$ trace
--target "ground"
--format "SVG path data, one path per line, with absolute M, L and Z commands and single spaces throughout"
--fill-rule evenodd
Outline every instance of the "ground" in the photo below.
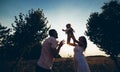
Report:
M 86 57 L 88 63 L 90 68 L 91 72 L 116 72 L 116 68 L 113 62 L 110 58 L 106 57 Z M 74 63 L 73 58 L 59 58 L 55 59 L 53 66 L 53 72 L 75 72 L 74 67 Z M 21 64 L 20 62 L 16 68 L 15 67 L 15 72 L 35 72 L 35 68 L 36 62 L 38 60 L 30 60 L 28 61 L 21 61 Z M 6 72 L 9 72 L 14 63 L 15 62 L 9 62 L 8 65 L 8 70 L 7 68 L 8 71 Z

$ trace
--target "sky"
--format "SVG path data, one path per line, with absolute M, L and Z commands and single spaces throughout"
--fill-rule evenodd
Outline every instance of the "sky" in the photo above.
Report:
M 29 9 L 30 11 L 33 8 L 35 10 L 39 9 L 37 8 L 43 9 L 43 12 L 47 18 L 48 22 L 49 20 L 48 26 L 52 25 L 51 26 L 51 29 L 56 29 L 58 33 L 59 36 L 58 40 L 65 40 L 66 43 L 66 41 L 67 35 L 61 30 L 67 28 L 64 26 L 68 23 L 71 23 L 72 27 L 75 31 L 74 36 L 75 34 L 75 36 L 77 40 L 79 36 L 84 36 L 88 39 L 87 40 L 88 43 L 86 51 L 84 52 L 85 56 L 98 55 L 107 55 L 104 52 L 100 51 L 98 47 L 89 40 L 87 36 L 85 36 L 86 24 L 88 19 L 89 19 L 90 14 L 94 12 L 98 12 L 100 13 L 102 11 L 101 8 L 104 4 L 105 3 L 111 1 L 109 0 L 0 0 L 0 23 L 4 26 L 11 27 L 11 24 L 14 23 L 14 16 L 18 16 L 21 11 L 23 14 L 27 14 Z M 73 56 L 74 52 L 73 51 L 74 47 L 70 46 L 66 44 L 64 44 L 61 49 L 60 51 L 60 55 L 63 57 Z

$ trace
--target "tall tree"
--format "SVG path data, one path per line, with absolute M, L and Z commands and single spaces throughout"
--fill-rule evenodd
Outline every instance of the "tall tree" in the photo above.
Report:
M 16 15 L 15 17 L 15 25 L 12 24 L 12 26 L 15 32 L 14 33 L 14 38 L 13 36 L 14 40 L 14 44 L 15 42 L 14 46 L 22 48 L 27 46 L 35 44 L 35 43 L 40 41 L 40 42 L 45 38 L 47 37 L 47 32 L 49 28 L 48 26 L 47 28 L 47 24 L 48 22 L 46 17 L 44 17 L 43 11 L 39 9 L 35 11 L 32 9 L 30 11 L 29 9 L 29 14 L 25 16 L 25 15 L 21 13 L 19 15 L 19 20 Z
M 27 12 L 29 13 L 25 15 L 25 14 L 20 13 L 18 17 L 16 15 L 15 18 L 15 24 L 12 24 L 12 25 L 14 32 L 12 38 L 13 43 L 13 47 L 17 50 L 14 50 L 18 52 L 16 52 L 17 58 L 15 67 L 20 61 L 21 61 L 25 53 L 29 51 L 30 50 L 32 50 L 30 49 L 36 46 L 39 46 L 39 47 L 36 48 L 40 48 L 40 46 L 39 42 L 40 44 L 43 40 L 45 38 L 48 36 L 47 33 L 48 29 L 49 31 L 50 26 L 48 27 L 47 25 L 48 21 L 46 17 L 44 15 L 43 10 L 41 10 L 39 9 L 34 11 L 33 9 L 32 9 Z M 12 72 L 14 72 L 13 70 Z
M 106 54 L 111 55 L 109 56 L 113 59 L 111 60 L 114 60 L 117 66 L 118 67 L 119 67 L 117 59 L 119 54 L 120 54 L 120 4 L 117 0 L 113 0 L 111 1 L 107 3 L 106 3 L 101 7 L 102 11 L 101 13 L 95 12 L 91 14 L 89 20 L 88 18 L 88 23 L 86 25 L 87 29 L 85 33 L 86 33 L 86 34 L 93 43 L 97 45 L 100 49 L 101 50 L 105 52 Z
M 7 40 L 9 36 L 10 30 L 11 29 L 6 28 L 8 27 L 2 26 L 0 23 L 0 71 L 2 72 L 6 72 L 6 46 L 5 45 L 7 44 Z

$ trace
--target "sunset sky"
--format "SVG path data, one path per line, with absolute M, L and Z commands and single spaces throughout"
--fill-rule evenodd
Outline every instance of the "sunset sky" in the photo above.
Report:
M 49 20 L 48 26 L 51 25 L 51 29 L 56 29 L 59 35 L 58 41 L 59 40 L 63 40 L 63 38 L 66 42 L 66 34 L 61 30 L 64 29 L 65 29 L 65 25 L 68 23 L 71 23 L 72 26 L 75 31 L 75 36 L 78 40 L 78 37 L 84 35 L 86 28 L 86 24 L 89 17 L 91 13 L 96 12 L 102 12 L 101 7 L 107 2 L 111 0 L 0 0 L 0 23 L 4 26 L 11 27 L 11 23 L 14 23 L 14 16 L 18 16 L 21 11 L 23 14 L 27 14 L 29 10 L 33 8 L 35 10 L 39 9 L 37 8 L 43 9 L 43 12 L 47 18 L 48 22 Z M 89 41 L 87 36 L 86 36 L 88 44 L 87 49 L 86 48 L 85 54 L 86 56 L 95 55 L 105 55 L 104 52 L 100 51 L 90 40 Z M 60 52 L 60 54 L 62 57 L 71 56 L 73 55 L 73 48 L 75 47 L 68 46 L 66 43 L 62 48 Z

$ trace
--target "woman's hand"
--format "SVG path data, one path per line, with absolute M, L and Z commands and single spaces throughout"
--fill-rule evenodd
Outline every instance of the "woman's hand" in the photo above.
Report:
M 69 45 L 74 46 L 78 45 L 74 43 L 69 43 Z

